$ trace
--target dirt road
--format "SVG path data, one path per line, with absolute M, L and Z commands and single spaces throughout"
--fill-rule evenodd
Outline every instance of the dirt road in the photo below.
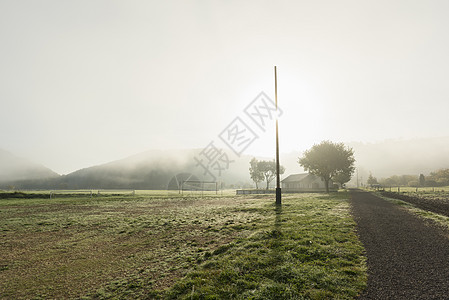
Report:
M 449 232 L 411 214 L 399 206 L 365 192 L 354 190 L 351 194 L 352 211 L 357 224 L 358 233 L 366 250 L 368 270 L 368 286 L 359 299 L 449 299 Z

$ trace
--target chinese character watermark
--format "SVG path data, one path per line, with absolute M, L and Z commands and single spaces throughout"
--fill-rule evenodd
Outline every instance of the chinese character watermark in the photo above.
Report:
M 238 115 L 217 137 L 231 150 L 239 157 L 259 137 L 256 131 L 260 131 L 265 132 L 268 124 L 282 115 L 282 110 L 262 91 L 244 110 L 245 118 L 252 122 L 247 122 Z M 230 165 L 235 160 L 231 160 L 225 151 L 215 146 L 212 140 L 194 159 L 196 162 L 196 167 L 201 167 L 203 172 L 203 176 L 207 176 L 215 181 L 217 177 L 221 177 L 223 171 L 228 170 Z M 252 124 L 252 128 L 249 124 Z
M 263 91 L 244 109 L 245 114 L 262 130 L 265 132 L 266 130 L 265 128 L 268 122 L 273 120 L 282 115 L 282 110 L 278 107 L 277 109 L 275 102 L 268 97 Z
M 218 176 L 221 176 L 223 170 L 229 169 L 229 164 L 235 161 L 229 159 L 227 153 L 220 149 L 215 146 L 212 141 L 199 153 L 199 157 L 194 157 L 195 161 L 197 162 L 196 167 L 200 166 L 204 170 L 203 176 L 208 175 L 214 180 L 216 180 L 216 176 L 214 175 L 213 171 L 218 172 Z
M 219 138 L 238 156 L 240 156 L 258 137 L 256 133 L 239 117 L 237 117 L 219 134 Z

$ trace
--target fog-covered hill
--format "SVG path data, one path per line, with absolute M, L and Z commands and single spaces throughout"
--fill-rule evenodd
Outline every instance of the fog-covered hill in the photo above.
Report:
M 355 153 L 356 163 L 359 169 L 359 177 L 363 176 L 365 181 L 370 171 L 376 178 L 385 178 L 394 175 L 402 175 L 407 174 L 411 175 L 428 174 L 433 171 L 443 168 L 449 168 L 449 137 L 441 137 L 439 138 L 426 138 L 406 140 L 390 140 L 374 143 L 359 143 L 355 142 L 347 144 L 353 148 Z
M 0 149 L 0 182 L 23 180 L 41 179 L 54 178 L 59 176 L 58 174 L 48 168 L 44 167 L 44 166 L 19 157 L 14 155 L 6 150 Z
M 228 162 L 223 158 L 216 163 L 208 164 L 207 157 L 201 154 L 202 149 L 189 149 L 187 150 L 153 150 L 145 152 L 112 162 L 79 170 L 69 174 L 48 179 L 47 176 L 28 178 L 7 183 L 23 189 L 166 189 L 172 178 L 181 173 L 192 173 L 198 180 L 209 181 L 221 181 L 227 186 L 247 186 L 251 185 L 248 168 L 251 156 L 234 157 L 230 155 Z M 218 168 L 222 168 L 220 175 Z M 1 186 L 5 187 L 6 183 Z
M 253 156 L 245 155 L 238 157 L 229 153 L 229 165 L 224 157 L 215 164 L 209 164 L 207 171 L 202 165 L 208 165 L 207 156 L 202 149 L 187 149 L 183 150 L 152 150 L 108 163 L 79 170 L 64 176 L 60 176 L 49 169 L 42 166 L 17 157 L 6 151 L 0 149 L 0 189 L 10 185 L 23 189 L 166 189 L 173 177 L 181 173 L 192 173 L 197 179 L 208 181 L 214 180 L 223 182 L 227 187 L 249 187 L 253 185 L 249 175 L 249 162 Z M 378 179 L 395 175 L 408 174 L 412 175 L 427 174 L 441 168 L 449 168 L 449 137 L 439 138 L 418 139 L 410 140 L 391 140 L 374 143 L 363 143 L 355 142 L 346 144 L 354 149 L 357 167 L 360 180 L 366 181 L 370 171 Z M 281 154 L 281 164 L 287 168 L 284 177 L 292 174 L 304 172 L 297 162 L 302 153 L 300 151 Z M 217 171 L 219 167 L 223 168 L 220 177 Z M 257 159 L 269 160 L 271 158 L 261 158 Z M 212 178 L 209 174 L 213 174 L 217 178 Z
M 201 154 L 203 149 L 188 149 L 186 150 L 153 150 L 141 153 L 130 157 L 105 164 L 79 170 L 61 178 L 61 186 L 68 188 L 121 188 L 144 189 L 166 189 L 174 176 L 183 173 L 191 173 L 198 179 L 204 181 L 219 181 L 224 183 L 226 187 L 251 187 L 253 184 L 249 176 L 249 163 L 253 156 L 247 155 L 243 155 L 239 158 L 228 153 L 229 163 L 224 156 L 222 159 L 217 159 L 206 168 L 205 166 L 208 162 L 207 157 Z M 301 169 L 296 162 L 298 156 L 295 152 L 281 157 L 287 164 L 282 163 L 287 169 L 286 175 L 292 172 L 297 172 Z M 288 168 L 292 161 L 294 161 L 295 168 Z M 269 160 L 270 158 L 257 157 L 260 159 Z M 217 169 L 222 168 L 221 175 Z

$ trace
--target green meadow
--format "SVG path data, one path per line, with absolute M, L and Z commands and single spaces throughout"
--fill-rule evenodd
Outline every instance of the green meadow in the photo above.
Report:
M 275 207 L 273 195 L 235 195 L 231 193 L 180 194 L 175 193 L 136 191 L 135 195 L 57 195 L 51 199 L 47 198 L 0 199 L 0 298 L 15 299 L 79 298 L 90 299 L 330 299 L 353 299 L 365 288 L 367 278 L 362 246 L 356 235 L 354 222 L 349 211 L 348 194 L 344 192 L 329 194 L 284 194 L 282 207 Z

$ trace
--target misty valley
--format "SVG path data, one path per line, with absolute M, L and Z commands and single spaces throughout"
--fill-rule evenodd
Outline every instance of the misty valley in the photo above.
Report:
M 388 286 L 383 271 L 376 272 L 376 249 L 389 238 L 387 228 L 372 238 L 365 230 L 364 219 L 376 217 L 376 210 L 391 204 L 387 212 L 406 214 L 410 221 L 404 221 L 405 216 L 391 216 L 400 223 L 415 222 L 416 230 L 449 231 L 449 171 L 438 157 L 445 155 L 446 148 L 434 152 L 434 156 L 418 161 L 407 160 L 428 147 L 415 148 L 416 153 L 402 151 L 418 141 L 392 141 L 373 145 L 353 143 L 348 154 L 355 156 L 357 168 L 350 168 L 349 177 L 338 186 L 335 176 L 332 191 L 317 190 L 313 193 L 284 190 L 281 205 L 274 203 L 272 161 L 247 155 L 240 158 L 221 177 L 222 182 L 200 180 L 204 175 L 193 158 L 202 150 L 150 151 L 102 165 L 82 169 L 66 175 L 60 175 L 43 166 L 20 158 L 4 150 L 0 151 L 0 161 L 4 167 L 0 175 L 0 282 L 1 298 L 38 299 L 58 298 L 83 299 L 350 299 L 406 293 L 411 289 L 394 286 L 384 289 L 376 285 Z M 285 178 L 301 178 L 306 157 L 313 149 L 302 153 L 283 154 L 281 175 Z M 423 279 L 413 277 L 414 272 L 404 271 L 414 280 L 438 282 L 438 277 L 444 280 L 445 264 L 438 264 L 440 271 Z M 383 213 L 382 218 L 369 221 L 370 226 L 384 226 L 388 216 Z M 396 262 L 406 265 L 405 260 L 415 261 L 421 259 L 404 253 Z M 444 282 L 438 286 L 425 289 L 425 295 L 438 295 Z M 380 150 L 389 148 L 389 155 L 383 152 L 382 163 L 376 165 Z M 417 256 L 420 250 L 415 237 L 409 237 Z M 395 175 L 397 170 L 413 171 L 414 175 Z M 270 167 L 270 179 L 262 175 L 264 167 Z M 375 206 L 368 200 L 370 196 L 381 202 Z M 236 188 L 249 193 L 236 194 Z M 443 238 L 437 249 L 447 242 Z M 384 166 L 399 166 L 395 170 Z M 395 267 L 393 273 L 402 272 Z M 389 243 L 390 247 L 402 247 Z
M 447 82 L 449 66 L 449 0 L 344 1 L 254 1 L 155 0 L 135 1 L 105 0 L 75 1 L 0 0 L 0 299 L 101 299 L 214 300 L 381 299 L 449 299 L 449 86 Z

